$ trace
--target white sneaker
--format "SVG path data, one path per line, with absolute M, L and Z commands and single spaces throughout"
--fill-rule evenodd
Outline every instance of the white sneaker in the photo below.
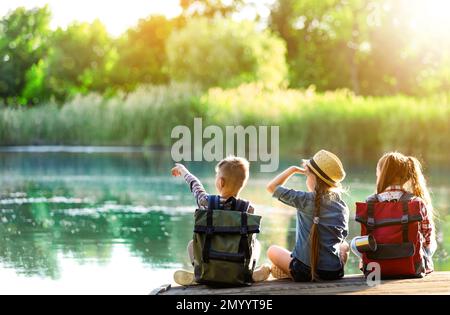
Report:
M 174 278 L 175 283 L 176 283 L 183 286 L 188 286 L 196 284 L 195 279 L 194 273 L 189 271 L 183 270 L 177 270 L 174 274 L 173 278 Z
M 253 273 L 252 277 L 254 282 L 260 282 L 264 281 L 268 279 L 271 273 L 271 266 L 267 264 L 264 264 L 256 269 Z
M 291 276 L 287 274 L 281 269 L 275 265 L 272 265 L 271 269 L 271 273 L 274 278 L 279 279 L 286 279 L 291 278 Z

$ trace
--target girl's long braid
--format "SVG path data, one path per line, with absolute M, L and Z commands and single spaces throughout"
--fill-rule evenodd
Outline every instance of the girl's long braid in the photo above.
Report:
M 320 218 L 320 213 L 321 201 L 323 196 L 327 191 L 329 187 L 326 183 L 316 176 L 315 198 L 314 202 L 313 223 L 310 233 L 310 242 L 311 246 L 310 251 L 311 281 L 315 281 L 319 278 L 316 273 L 317 268 L 319 259 L 320 243 L 320 239 L 318 226 Z

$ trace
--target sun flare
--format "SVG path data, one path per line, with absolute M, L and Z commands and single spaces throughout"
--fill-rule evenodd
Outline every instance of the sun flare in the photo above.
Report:
M 430 36 L 437 35 L 443 35 L 450 36 L 450 1 L 446 0 L 418 0 L 411 2 L 406 2 L 406 7 L 410 6 L 412 10 L 411 15 L 411 26 L 417 30 Z
M 144 18 L 152 14 L 160 14 L 170 18 L 178 15 L 182 12 L 179 4 L 179 0 L 152 0 L 148 1 L 138 0 L 111 0 L 107 1 L 101 0 L 34 0 L 2 0 L 0 3 L 0 15 L 14 9 L 19 6 L 23 6 L 30 8 L 48 4 L 53 14 L 52 23 L 53 28 L 66 26 L 74 21 L 89 22 L 98 19 L 103 23 L 111 34 L 116 36 L 121 34 L 128 28 L 136 24 L 139 19 Z

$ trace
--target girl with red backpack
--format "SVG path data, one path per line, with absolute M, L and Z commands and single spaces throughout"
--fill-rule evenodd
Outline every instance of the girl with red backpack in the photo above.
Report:
M 432 257 L 437 247 L 432 203 L 420 162 L 414 157 L 395 152 L 391 152 L 383 155 L 377 163 L 377 181 L 376 194 L 369 196 L 365 203 L 357 203 L 356 219 L 361 225 L 361 235 L 366 238 L 357 237 L 353 240 L 351 246 L 353 252 L 362 259 L 362 270 L 367 276 L 371 271 L 366 267 L 373 262 L 380 264 L 381 278 L 413 277 L 421 277 L 433 271 Z

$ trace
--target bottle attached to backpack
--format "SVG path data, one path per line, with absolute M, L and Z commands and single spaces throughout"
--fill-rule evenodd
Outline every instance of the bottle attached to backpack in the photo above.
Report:
M 232 206 L 230 210 L 224 210 L 220 202 L 220 196 L 214 196 L 210 195 L 208 201 L 209 205 L 207 210 L 198 209 L 195 213 L 195 224 L 193 241 L 194 257 L 194 270 L 196 282 L 205 284 L 216 285 L 250 285 L 252 282 L 252 276 L 257 260 L 252 258 L 256 234 L 260 232 L 260 225 L 261 217 L 248 213 L 249 202 L 240 199 L 230 198 L 227 202 L 231 202 Z
M 424 256 L 424 251 L 422 246 L 420 230 L 420 223 L 423 219 L 423 212 L 425 208 L 425 204 L 410 193 L 404 193 L 400 200 L 388 202 L 379 202 L 375 194 L 364 203 L 356 203 L 356 221 L 361 223 L 361 236 L 369 235 L 373 238 L 377 245 L 375 249 L 361 252 L 363 263 L 363 271 L 366 277 L 371 270 L 367 270 L 367 265 L 372 262 L 380 264 L 381 278 L 395 278 L 422 277 L 433 271 L 433 266 L 427 265 L 427 261 Z

